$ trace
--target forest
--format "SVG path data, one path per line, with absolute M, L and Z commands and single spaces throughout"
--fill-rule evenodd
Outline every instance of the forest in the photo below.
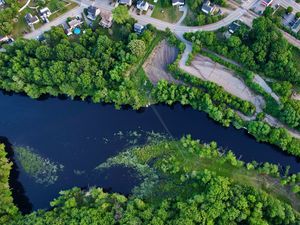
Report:
M 134 79 L 130 74 L 131 70 L 139 61 L 146 51 L 153 39 L 153 33 L 149 30 L 141 36 L 132 33 L 132 24 L 134 20 L 120 26 L 129 31 L 123 41 L 116 41 L 106 35 L 101 34 L 99 30 L 94 31 L 89 29 L 77 39 L 69 39 L 61 27 L 55 27 L 44 35 L 45 39 L 43 42 L 35 40 L 18 40 L 12 45 L 6 47 L 6 52 L 0 53 L 0 88 L 7 91 L 24 92 L 32 98 L 38 98 L 45 94 L 49 94 L 53 96 L 64 94 L 72 98 L 79 97 L 82 99 L 91 98 L 93 102 L 114 102 L 116 105 L 127 104 L 137 108 L 144 104 L 144 95 L 138 92 L 138 79 Z
M 174 224 L 257 224 L 265 225 L 270 224 L 299 224 L 300 220 L 298 205 L 293 203 L 299 200 L 299 186 L 300 174 L 289 175 L 287 170 L 282 176 L 278 166 L 268 163 L 260 164 L 256 162 L 245 163 L 239 160 L 229 151 L 225 153 L 215 142 L 204 144 L 198 140 L 194 140 L 189 136 L 185 136 L 180 141 L 174 140 L 154 140 L 146 145 L 128 149 L 102 163 L 96 168 L 101 170 L 117 165 L 135 168 L 142 180 L 141 184 L 134 188 L 131 195 L 127 197 L 114 193 L 106 193 L 100 188 L 92 188 L 87 191 L 77 188 L 61 191 L 60 196 L 51 202 L 51 210 L 42 210 L 25 215 L 21 215 L 12 204 L 11 192 L 7 184 L 7 178 L 11 166 L 7 161 L 4 146 L 1 144 L 0 155 L 3 163 L 1 171 L 5 172 L 6 176 L 1 182 L 1 194 L 5 193 L 6 198 L 0 198 L 1 208 L 0 220 L 8 225 L 67 224 Z M 279 183 L 277 188 L 268 184 L 273 182 Z M 8 201 L 11 207 L 3 203 Z M 284 192 L 284 199 L 281 198 Z

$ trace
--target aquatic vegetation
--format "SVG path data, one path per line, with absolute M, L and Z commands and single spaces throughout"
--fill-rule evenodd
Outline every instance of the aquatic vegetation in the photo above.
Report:
M 75 175 L 81 175 L 85 174 L 86 171 L 84 170 L 78 170 L 74 169 L 73 172 Z
M 58 174 L 63 171 L 64 166 L 53 162 L 49 160 L 51 159 L 41 157 L 41 156 L 34 152 L 34 150 L 29 147 L 17 146 L 13 148 L 16 154 L 17 158 L 17 159 L 22 167 L 26 173 L 34 179 L 36 183 L 48 185 L 54 184 L 57 180 L 58 178 Z
M 152 190 L 157 183 L 158 179 L 158 176 L 153 168 L 146 164 L 140 163 L 138 159 L 131 149 L 127 150 L 114 157 L 109 158 L 107 161 L 97 166 L 95 169 L 101 171 L 112 167 L 118 165 L 124 166 L 129 168 L 133 168 L 137 172 L 139 176 L 143 181 L 140 185 L 134 188 L 133 192 L 135 196 L 143 197 L 146 193 L 145 192 Z

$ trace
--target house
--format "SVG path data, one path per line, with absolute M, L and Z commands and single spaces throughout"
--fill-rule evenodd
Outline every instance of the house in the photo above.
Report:
M 0 36 L 0 43 L 9 41 L 10 38 L 6 35 L 7 36 Z
M 134 31 L 138 34 L 142 34 L 145 29 L 145 26 L 142 25 L 138 23 L 135 23 L 134 26 Z
M 201 9 L 203 13 L 204 12 L 206 14 L 213 14 L 215 12 L 216 8 L 214 4 L 212 4 L 209 0 L 204 3 L 203 4 Z
M 139 0 L 137 3 L 137 9 L 141 10 L 142 11 L 148 11 L 149 5 L 149 3 L 145 1 L 141 0 Z
M 119 4 L 130 6 L 132 5 L 132 0 L 119 0 Z
M 31 26 L 34 24 L 38 23 L 39 22 L 39 18 L 36 16 L 32 16 L 32 14 L 31 13 L 27 13 L 25 16 L 25 19 L 28 25 Z
M 49 8 L 47 7 L 40 9 L 39 12 L 42 18 L 43 17 L 48 17 L 52 14 Z
M 68 22 L 68 24 L 69 26 L 71 30 L 72 30 L 77 27 L 81 25 L 83 22 L 80 20 L 76 18 L 71 20 Z
M 87 10 L 87 15 L 88 13 L 87 18 L 89 18 L 91 20 L 95 20 L 98 15 L 100 15 L 100 9 L 94 6 L 89 6 Z
M 234 22 L 230 24 L 228 28 L 228 31 L 232 34 L 236 32 L 240 27 L 240 24 L 236 23 L 238 22 Z
M 262 0 L 261 5 L 262 5 L 266 7 L 270 6 L 272 4 L 273 0 Z
M 172 5 L 175 6 L 181 6 L 185 4 L 185 1 L 183 0 L 172 0 Z
M 110 28 L 112 26 L 113 16 L 112 18 L 112 13 L 109 11 L 101 11 L 100 16 L 101 16 L 101 20 L 99 24 L 103 27 L 106 28 Z
M 300 17 L 294 24 L 291 28 L 293 32 L 298 33 L 300 30 Z

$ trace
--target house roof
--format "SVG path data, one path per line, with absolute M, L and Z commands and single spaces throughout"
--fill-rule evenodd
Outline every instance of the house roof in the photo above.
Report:
M 119 4 L 123 4 L 130 5 L 132 4 L 132 0 L 119 0 Z
M 43 8 L 39 10 L 41 14 L 42 14 L 46 13 L 51 12 L 49 8 L 48 7 L 44 7 L 46 8 Z
M 138 23 L 135 23 L 134 26 L 134 30 L 137 31 L 142 31 L 144 28 L 144 26 Z
M 292 30 L 296 32 L 298 32 L 300 29 L 300 19 L 298 19 L 294 24 L 292 27 Z
M 180 4 L 178 3 L 183 4 L 184 4 L 185 1 L 183 0 L 172 0 L 172 4 Z
M 214 7 L 213 3 L 212 5 L 210 1 L 206 1 L 202 6 L 202 11 L 209 13 L 211 13 L 213 11 Z
M 233 33 L 239 29 L 240 26 L 241 25 L 236 22 L 234 22 L 230 24 L 228 28 L 229 32 Z
M 69 20 L 68 24 L 70 27 L 74 27 L 80 25 L 82 22 L 81 21 L 77 19 L 74 19 L 70 21 Z
M 25 16 L 26 21 L 29 23 L 33 23 L 39 20 L 37 16 L 32 16 L 32 14 L 31 13 L 27 13 Z
M 101 19 L 105 20 L 110 21 L 114 18 L 112 18 L 112 13 L 109 11 L 102 11 L 100 15 L 101 15 Z
M 96 14 L 96 12 L 98 8 L 94 6 L 89 6 L 87 10 L 88 10 L 88 13 L 93 15 L 94 17 Z
M 147 11 L 149 7 L 149 6 L 148 2 L 141 0 L 137 2 L 137 7 L 138 9 Z

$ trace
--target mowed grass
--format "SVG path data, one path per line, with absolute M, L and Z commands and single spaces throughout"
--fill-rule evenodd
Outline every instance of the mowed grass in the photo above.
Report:
M 293 57 L 294 60 L 293 60 L 298 70 L 300 71 L 300 49 L 296 48 L 297 47 L 292 47 L 292 51 Z
M 156 3 L 153 2 L 153 0 L 149 2 L 154 5 L 154 9 L 152 14 L 151 17 L 164 21 L 172 23 L 175 23 L 182 17 L 183 13 L 178 10 L 180 9 L 176 6 L 172 6 L 171 4 L 167 6 L 162 6 L 161 2 L 160 0 Z
M 52 21 L 58 17 L 71 10 L 77 6 L 78 4 L 74 2 L 71 2 L 71 3 L 67 5 L 61 9 L 54 13 L 49 17 L 49 21 Z

